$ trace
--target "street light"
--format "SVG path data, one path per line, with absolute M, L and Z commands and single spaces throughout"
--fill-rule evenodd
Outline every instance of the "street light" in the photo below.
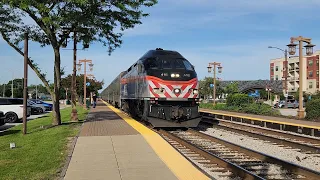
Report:
M 211 73 L 212 69 L 212 64 L 213 66 L 213 77 L 214 75 L 213 80 L 213 105 L 215 105 L 216 93 L 216 66 L 218 69 L 218 73 L 222 73 L 222 68 L 221 63 L 217 62 L 212 62 L 214 63 L 209 63 L 208 68 L 207 66 L 208 72 L 209 73 Z
M 285 108 L 287 108 L 288 94 L 288 83 L 287 79 L 288 75 L 288 53 L 287 49 L 284 50 L 280 48 L 276 47 L 268 46 L 268 48 L 274 48 L 279 50 L 283 52 L 285 57 L 285 61 L 283 70 L 284 70 L 285 88 Z
M 92 60 L 88 60 L 84 59 L 85 60 L 79 60 L 78 68 L 79 72 L 81 70 L 81 66 L 82 64 L 80 63 L 84 63 L 84 98 L 83 105 L 85 108 L 86 104 L 86 83 L 87 73 L 86 66 L 87 64 L 85 63 L 89 63 L 89 67 L 90 73 L 93 69 L 93 67 Z M 91 74 L 90 76 L 92 76 Z
M 306 54 L 309 56 L 313 54 L 313 47 L 316 45 L 311 44 L 311 38 L 307 38 L 300 36 L 298 37 L 291 37 L 291 39 L 290 44 L 287 45 L 289 49 L 289 53 L 290 55 L 294 55 L 296 52 L 296 46 L 298 45 L 293 43 L 296 41 L 300 42 L 299 43 L 299 70 L 300 68 L 299 75 L 299 104 L 298 117 L 300 118 L 304 118 L 303 98 L 303 79 L 302 77 L 304 72 L 303 65 L 303 43 L 304 42 L 308 44 L 305 46 L 304 46 L 306 49 Z

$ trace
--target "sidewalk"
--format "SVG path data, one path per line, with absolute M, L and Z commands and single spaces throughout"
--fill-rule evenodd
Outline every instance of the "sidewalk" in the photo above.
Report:
M 92 108 L 85 123 L 82 128 L 74 150 L 64 179 L 69 180 L 82 180 L 80 179 L 95 180 L 101 179 L 110 180 L 144 180 L 157 179 L 176 180 L 177 178 L 161 159 L 157 155 L 141 135 L 139 132 L 134 129 L 127 123 L 123 120 L 115 113 L 106 106 L 101 103 L 99 103 L 95 109 Z

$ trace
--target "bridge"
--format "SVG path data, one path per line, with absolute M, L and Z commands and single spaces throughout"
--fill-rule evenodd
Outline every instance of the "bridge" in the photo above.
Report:
M 266 87 L 270 88 L 272 93 L 283 93 L 283 82 L 280 80 L 233 80 L 235 81 L 230 80 L 228 81 L 220 81 L 220 87 L 224 88 L 230 84 L 233 83 L 238 83 L 238 87 L 239 91 L 245 93 L 256 90 L 265 89 L 266 89 Z

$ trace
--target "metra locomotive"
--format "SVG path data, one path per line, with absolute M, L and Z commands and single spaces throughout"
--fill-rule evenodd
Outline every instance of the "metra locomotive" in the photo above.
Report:
M 107 88 L 102 91 L 101 97 L 116 107 L 121 109 L 135 117 L 140 117 L 142 120 L 147 121 L 155 127 L 196 127 L 201 119 L 198 107 L 198 81 L 194 66 L 179 53 L 175 51 L 164 50 L 158 47 L 156 50 L 150 50 L 146 53 L 136 62 L 125 71 L 121 72 L 112 82 Z

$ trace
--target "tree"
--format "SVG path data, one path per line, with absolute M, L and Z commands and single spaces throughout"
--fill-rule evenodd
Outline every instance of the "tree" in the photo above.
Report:
M 199 93 L 203 96 L 208 96 L 213 94 L 213 88 L 210 87 L 210 84 L 213 84 L 213 78 L 211 77 L 205 77 L 203 80 L 199 81 Z M 218 96 L 222 94 L 223 92 L 223 88 L 221 88 L 220 83 L 220 81 L 216 80 L 216 95 Z
M 98 91 L 98 90 L 102 89 L 102 87 L 104 84 L 104 82 L 93 79 L 86 78 L 86 81 L 90 83 L 90 86 L 87 86 L 87 90 L 86 93 L 88 97 L 90 94 L 90 92 L 94 92 L 97 93 Z M 76 76 L 76 80 L 77 92 L 78 96 L 83 96 L 84 92 L 84 75 L 78 75 Z M 69 87 L 70 87 L 72 79 L 72 75 L 69 75 L 64 78 L 62 78 L 61 82 L 61 86 L 65 89 L 67 89 Z M 68 95 L 69 93 L 69 88 L 68 90 Z M 65 97 L 65 94 L 62 96 Z
M 238 83 L 239 82 L 233 82 L 235 83 L 231 83 L 226 86 L 224 90 L 225 93 L 230 94 L 238 93 L 239 92 Z
M 109 54 L 122 44 L 122 33 L 116 32 L 132 28 L 136 25 L 141 23 L 140 18 L 150 15 L 141 10 L 142 6 L 149 7 L 157 3 L 157 0 L 138 0 L 140 1 L 131 0 L 127 1 L 115 0 L 100 1 L 96 0 L 67 0 L 63 1 L 41 0 L 2 0 L 0 3 L 0 32 L 4 40 L 15 50 L 21 55 L 24 55 L 20 47 L 21 42 L 24 40 L 24 33 L 28 32 L 30 40 L 37 42 L 42 46 L 51 46 L 54 53 L 54 79 L 53 88 L 51 88 L 45 74 L 43 74 L 37 64 L 29 57 L 28 64 L 35 72 L 41 80 L 50 94 L 52 98 L 54 106 L 53 111 L 53 125 L 61 125 L 61 120 L 59 103 L 59 99 L 61 88 L 61 67 L 60 48 L 67 40 L 72 31 L 77 31 L 76 41 L 85 44 L 89 44 L 92 42 L 99 42 L 108 47 Z M 27 25 L 23 23 L 23 17 L 30 17 L 35 23 L 35 25 Z M 64 28 L 69 26 L 69 30 Z

